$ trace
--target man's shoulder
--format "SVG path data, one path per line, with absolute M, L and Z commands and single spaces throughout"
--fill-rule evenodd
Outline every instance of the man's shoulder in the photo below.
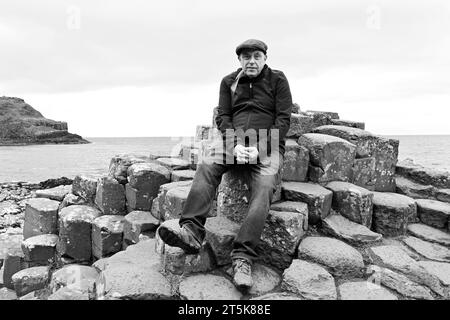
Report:
M 230 73 L 225 76 L 224 76 L 222 80 L 229 85 L 234 81 L 239 73 L 242 69 L 242 68 L 237 69 L 237 70 Z
M 287 79 L 284 73 L 280 70 L 272 69 L 273 68 L 268 68 L 268 70 L 272 75 L 273 76 L 277 79 L 280 79 L 287 80 Z

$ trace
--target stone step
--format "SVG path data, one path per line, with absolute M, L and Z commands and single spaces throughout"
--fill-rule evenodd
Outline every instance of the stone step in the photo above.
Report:
M 180 298 L 187 300 L 241 300 L 242 294 L 236 288 L 231 281 L 224 277 L 219 275 L 209 274 L 199 274 L 190 276 L 182 280 L 179 286 Z
M 123 232 L 123 237 L 125 245 L 130 245 L 138 243 L 140 241 L 139 236 L 144 233 L 148 235 L 155 232 L 157 228 L 160 224 L 160 221 L 153 216 L 150 211 L 133 211 L 126 215 L 124 219 Z
M 355 223 L 342 216 L 338 214 L 331 214 L 323 220 L 321 226 L 324 233 L 337 238 L 345 241 L 353 245 L 362 245 L 374 243 L 378 242 L 382 239 L 382 235 L 378 233 L 372 231 L 366 227 L 360 224 Z
M 398 300 L 397 296 L 393 294 L 386 289 L 376 284 L 370 282 L 364 281 L 352 281 L 343 283 L 338 286 L 338 290 L 340 298 L 340 300 Z
M 308 206 L 308 220 L 310 224 L 316 224 L 329 215 L 332 203 L 333 192 L 317 184 L 297 182 L 282 182 L 282 192 L 284 199 L 292 201 L 298 201 L 306 203 Z
M 190 161 L 188 161 L 184 159 L 170 157 L 172 158 L 160 158 L 156 159 L 155 162 L 164 166 L 170 170 L 183 170 L 190 169 L 190 165 L 191 165 Z
M 425 185 L 417 183 L 409 179 L 399 175 L 395 175 L 396 187 L 396 193 L 402 194 L 415 199 L 435 199 L 436 188 L 431 185 Z
M 33 198 L 26 201 L 25 215 L 24 228 L 23 233 L 24 239 L 34 236 L 44 234 L 57 234 L 58 209 L 60 202 L 44 198 Z
M 128 154 L 118 154 L 113 157 L 110 162 L 108 173 L 109 176 L 117 180 L 120 184 L 125 184 L 128 182 L 127 177 L 127 172 L 129 167 L 134 164 L 137 163 L 151 162 L 150 157 L 144 155 Z
M 298 258 L 301 259 L 310 261 L 321 265 L 330 272 L 333 276 L 350 276 L 357 277 L 363 274 L 364 263 L 362 255 L 355 249 L 349 245 L 339 240 L 326 237 L 308 237 L 302 240 L 298 248 Z
M 172 171 L 171 178 L 171 182 L 184 181 L 189 180 L 193 180 L 196 171 L 194 170 L 189 169 L 187 170 L 176 170 Z
M 450 230 L 449 222 L 450 220 L 450 204 L 436 200 L 422 199 L 417 199 L 416 202 L 417 206 L 417 210 L 418 216 L 421 222 L 428 225 L 436 228 L 440 228 Z
M 401 240 L 408 246 L 418 253 L 428 259 L 436 261 L 446 262 L 450 262 L 450 250 L 443 246 L 433 243 L 428 242 L 415 237 L 407 237 Z
M 45 234 L 31 237 L 27 239 L 22 242 L 22 250 L 24 254 L 24 259 L 30 266 L 45 265 L 49 265 L 55 262 L 56 246 L 59 240 L 59 236 L 52 234 Z
M 374 195 L 373 200 L 373 220 L 372 222 L 373 230 L 386 236 L 397 236 L 405 234 L 408 223 L 417 221 L 417 207 L 414 199 L 403 195 L 387 192 L 373 192 Z
M 58 255 L 68 257 L 80 261 L 87 261 L 91 260 L 92 254 L 92 228 L 95 218 L 99 217 L 102 213 L 97 209 L 89 206 L 81 205 L 76 205 L 63 208 L 59 214 L 59 241 L 57 247 L 57 251 Z
M 104 215 L 126 215 L 126 198 L 124 185 L 119 183 L 117 180 L 109 176 L 105 176 L 98 179 L 96 194 L 95 203 Z
M 289 267 L 284 271 L 282 281 L 281 288 L 286 291 L 293 293 L 300 296 L 305 299 L 312 300 L 337 300 L 337 294 L 334 277 L 322 267 L 317 264 L 297 259 L 295 259 Z
M 364 122 L 360 122 L 348 120 L 338 119 L 331 119 L 331 124 L 334 125 L 345 126 L 349 127 L 356 128 L 363 130 L 365 129 L 365 124 Z
M 318 133 L 308 133 L 301 136 L 298 140 L 298 144 L 305 147 L 309 150 L 310 158 L 310 164 L 308 172 L 309 180 L 318 183 L 323 183 L 333 181 L 349 181 L 356 152 L 356 146 L 341 138 L 330 135 Z
M 431 274 L 416 261 L 407 255 L 400 247 L 387 245 L 385 246 L 381 246 L 369 248 L 368 251 L 370 257 L 375 264 L 381 267 L 385 267 L 399 272 L 405 275 L 410 279 L 418 284 L 425 285 L 438 295 L 443 296 L 446 294 L 444 288 L 437 277 Z
M 395 182 L 394 178 L 395 172 L 395 166 L 397 162 L 399 141 L 394 139 L 387 139 L 383 137 L 374 135 L 367 131 L 352 127 L 333 125 L 324 125 L 313 130 L 314 133 L 325 134 L 341 138 L 356 146 L 356 158 L 364 158 L 373 157 L 375 160 L 373 183 L 375 191 L 390 192 L 395 192 Z
M 81 197 L 89 203 L 94 203 L 96 194 L 97 185 L 98 179 L 102 176 L 96 175 L 76 175 L 73 181 L 72 188 L 73 194 Z
M 427 168 L 415 163 L 412 159 L 405 159 L 405 160 L 398 162 L 396 166 L 396 174 L 407 178 L 412 180 L 417 183 L 425 185 L 431 185 L 437 188 L 446 189 L 450 188 L 450 172 L 433 168 Z
M 55 293 L 62 288 L 67 288 L 83 292 L 93 292 L 95 284 L 99 277 L 99 273 L 94 267 L 75 264 L 64 266 L 64 267 L 53 272 L 50 281 L 49 288 L 51 293 Z
M 16 273 L 12 276 L 12 280 L 17 296 L 20 297 L 34 291 L 38 290 L 43 289 L 47 286 L 49 282 L 50 272 L 50 268 L 46 266 L 42 266 L 38 267 L 35 267 L 24 269 Z
M 450 300 L 450 264 L 448 263 L 437 262 L 427 261 L 419 261 L 418 264 L 434 276 L 437 277 L 444 288 L 446 298 Z
M 92 253 L 93 257 L 100 259 L 120 251 L 122 248 L 123 237 L 124 221 L 124 217 L 116 215 L 104 215 L 94 219 L 92 223 Z
M 160 186 L 159 192 L 157 197 L 153 200 L 151 212 L 154 217 L 162 221 L 166 220 L 166 218 L 178 218 L 181 214 L 181 210 L 184 205 L 188 193 L 192 184 L 192 181 L 183 181 L 167 183 Z M 167 197 L 167 195 L 170 190 L 176 190 L 171 192 L 171 196 Z M 181 195 L 181 198 L 176 198 L 175 195 Z
M 427 241 L 440 244 L 450 248 L 450 234 L 448 233 L 424 224 L 416 223 L 418 224 L 412 224 L 408 225 L 407 229 L 409 233 L 417 237 Z
M 366 189 L 347 182 L 333 181 L 325 185 L 325 187 L 333 192 L 332 208 L 343 216 L 354 222 L 370 228 L 372 223 L 373 203 L 373 193 Z
M 404 297 L 411 299 L 428 300 L 434 300 L 432 293 L 429 289 L 416 283 L 412 281 L 407 277 L 399 273 L 393 271 L 387 268 L 380 267 L 375 265 L 371 265 L 367 267 L 367 275 L 369 275 L 368 281 L 378 284 L 380 284 L 395 291 L 400 294 Z
M 283 163 L 281 170 L 281 176 L 283 181 L 291 181 L 306 182 L 308 179 L 307 175 L 309 163 L 309 152 L 307 148 L 299 145 L 294 139 L 287 139 L 285 146 L 285 153 Z
M 38 198 L 47 198 L 52 200 L 61 201 L 63 200 L 66 195 L 72 192 L 72 185 L 63 185 L 48 189 L 46 189 L 37 190 L 35 191 L 37 199 Z

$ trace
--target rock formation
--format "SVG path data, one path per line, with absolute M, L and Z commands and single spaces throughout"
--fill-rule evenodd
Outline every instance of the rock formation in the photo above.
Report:
M 375 300 L 388 299 L 450 300 L 450 173 L 430 170 L 410 162 L 397 163 L 398 141 L 385 139 L 364 130 L 364 123 L 340 119 L 335 112 L 301 111 L 294 112 L 288 148 L 289 156 L 281 169 L 284 174 L 272 202 L 259 249 L 261 259 L 253 267 L 254 287 L 246 294 L 237 291 L 231 281 L 230 256 L 233 240 L 248 206 L 248 183 L 238 170 L 225 173 L 216 193 L 206 225 L 206 237 L 200 254 L 186 254 L 181 250 L 164 244 L 158 236 L 157 229 L 161 224 L 176 228 L 191 185 L 198 159 L 208 152 L 219 134 L 212 126 L 199 126 L 192 142 L 180 148 L 180 157 L 117 155 L 111 161 L 108 175 L 95 177 L 80 175 L 73 180 L 72 187 L 14 184 L 0 185 L 0 222 L 6 217 L 15 217 L 12 224 L 0 223 L 0 266 L 3 264 L 0 297 L 7 299 L 55 300 L 176 299 L 280 300 L 306 299 Z M 343 154 L 333 158 L 335 152 Z
M 68 132 L 68 127 L 67 122 L 54 121 L 46 118 L 22 99 L 13 97 L 6 97 L 0 97 L 0 145 L 15 145 L 38 144 L 71 144 L 90 143 L 78 135 Z

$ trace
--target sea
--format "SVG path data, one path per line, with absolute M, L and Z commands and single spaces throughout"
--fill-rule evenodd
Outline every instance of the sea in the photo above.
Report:
M 73 179 L 77 174 L 102 174 L 107 172 L 111 158 L 116 154 L 130 153 L 147 156 L 150 154 L 177 155 L 182 144 L 191 141 L 194 137 L 127 137 L 109 138 L 87 137 L 91 144 L 57 145 L 0 146 L 0 182 L 29 182 L 36 183 L 50 179 L 64 177 Z M 400 140 L 399 153 L 399 160 L 410 158 L 416 163 L 425 166 L 450 171 L 450 135 L 404 135 L 400 136 L 384 136 Z

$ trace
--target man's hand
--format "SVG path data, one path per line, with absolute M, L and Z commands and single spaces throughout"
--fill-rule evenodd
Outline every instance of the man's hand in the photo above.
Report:
M 256 147 L 245 147 L 241 145 L 238 144 L 234 149 L 234 153 L 236 156 L 238 164 L 239 163 L 245 163 L 249 162 L 252 163 L 256 163 L 256 160 L 259 153 Z

